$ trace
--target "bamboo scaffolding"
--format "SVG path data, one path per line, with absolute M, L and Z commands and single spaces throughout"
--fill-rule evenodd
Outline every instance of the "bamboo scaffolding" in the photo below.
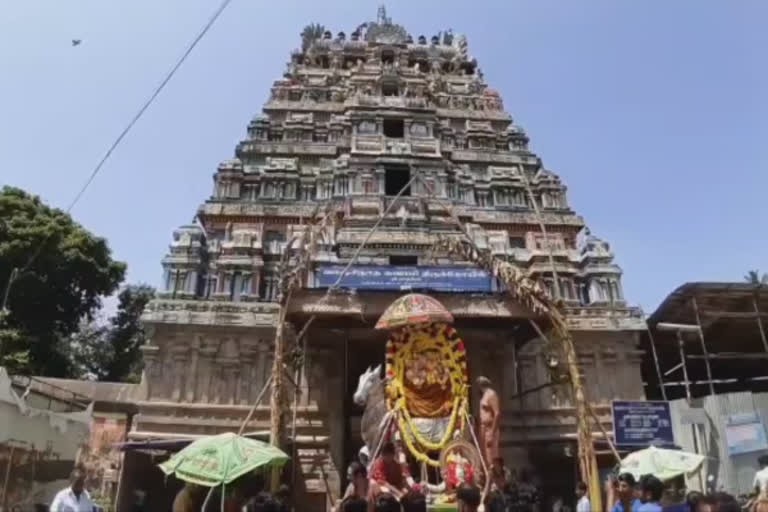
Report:
M 455 244 L 456 240 L 443 239 L 447 244 L 446 248 L 464 255 L 467 260 L 475 263 L 504 281 L 510 293 L 535 313 L 543 314 L 548 317 L 565 356 L 577 414 L 577 425 L 582 478 L 590 483 L 590 501 L 601 509 L 601 499 L 597 466 L 588 414 L 588 406 L 578 368 L 575 348 L 558 300 L 553 301 L 546 293 L 538 281 L 523 274 L 507 262 L 494 258 L 480 250 L 452 208 L 435 195 L 431 185 L 421 178 L 419 174 L 414 174 L 393 199 L 372 227 L 334 283 L 320 301 L 325 302 L 339 286 L 342 280 L 372 236 L 406 190 L 418 178 L 428 193 L 451 217 L 471 249 L 467 250 L 466 244 Z M 291 279 L 283 281 L 279 303 L 280 307 L 275 338 L 275 358 L 273 362 L 270 431 L 270 443 L 279 444 L 281 436 L 281 420 L 282 416 L 281 397 L 285 320 L 292 293 L 300 281 L 294 274 Z M 553 291 L 557 300 L 559 296 L 559 287 L 554 260 L 541 213 L 533 197 L 533 205 L 548 246 L 554 281 Z M 296 343 L 301 342 L 317 315 L 312 315 L 306 322 L 296 337 Z M 548 340 L 535 321 L 531 319 L 531 323 L 542 338 Z M 311 262 L 311 254 L 307 255 L 307 248 L 302 244 L 306 266 Z M 313 229 L 308 228 L 304 231 L 306 238 Z M 532 191 L 526 181 L 527 192 L 532 196 Z M 277 476 L 273 473 L 273 487 Z
M 697 301 L 694 295 L 691 300 L 697 323 L 699 328 L 697 333 L 699 338 L 704 358 L 707 376 L 710 383 L 709 387 L 711 396 L 715 396 L 715 390 L 713 382 L 712 372 L 709 358 L 709 354 L 706 345 Z
M 449 215 L 464 236 L 467 244 L 457 244 L 455 239 L 443 239 L 439 245 L 450 252 L 462 255 L 466 260 L 471 261 L 503 281 L 512 295 L 533 312 L 547 316 L 560 343 L 560 347 L 565 356 L 573 398 L 576 406 L 577 431 L 581 474 L 583 480 L 588 482 L 589 488 L 590 503 L 598 509 L 602 509 L 602 497 L 598 469 L 588 414 L 588 406 L 579 371 L 575 347 L 564 316 L 560 308 L 560 301 L 553 301 L 542 288 L 538 281 L 524 274 L 509 263 L 480 250 L 456 214 L 452 206 L 447 204 L 437 196 L 429 183 L 422 179 L 422 183 L 431 198 L 435 200 Z M 533 319 L 529 322 L 543 339 L 548 339 Z M 538 219 L 543 222 L 539 212 Z M 553 286 L 556 291 L 559 286 Z
M 272 390 L 270 401 L 270 445 L 279 446 L 282 439 L 282 382 L 284 375 L 283 366 L 286 318 L 293 292 L 302 283 L 302 279 L 309 270 L 314 256 L 316 239 L 325 227 L 325 222 L 331 215 L 335 215 L 334 203 L 330 202 L 326 206 L 327 212 L 320 224 L 306 226 L 299 245 L 300 256 L 297 263 L 291 265 L 289 253 L 293 240 L 288 244 L 281 260 L 281 281 L 278 299 L 279 309 L 274 341 L 274 356 L 271 374 Z M 417 178 L 419 174 L 414 174 L 391 201 L 368 232 L 364 240 L 360 243 L 352 257 L 333 284 L 319 302 L 325 301 L 341 283 L 343 278 L 355 262 L 373 234 L 393 208 L 399 199 Z M 316 315 L 312 315 L 295 338 L 295 343 L 301 343 L 309 327 L 316 320 Z M 274 492 L 279 484 L 279 472 L 275 468 L 272 473 L 271 487 Z M 317 208 L 310 218 L 314 219 L 317 215 Z
M 761 316 L 765 313 L 761 313 L 759 309 L 756 296 L 753 296 L 752 301 L 755 315 L 762 343 L 764 348 L 767 353 L 768 351 L 768 343 Z
M 667 396 L 659 361 L 654 338 L 650 327 L 646 320 L 646 328 L 649 338 L 650 345 L 658 380 L 659 380 L 659 386 L 663 400 L 667 401 Z

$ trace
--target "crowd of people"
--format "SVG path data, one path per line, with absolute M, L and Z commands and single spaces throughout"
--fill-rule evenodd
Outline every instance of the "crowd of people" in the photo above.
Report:
M 695 491 L 684 494 L 675 481 L 664 482 L 652 475 L 645 475 L 638 480 L 630 473 L 623 473 L 606 481 L 605 490 L 606 503 L 604 512 L 768 512 L 768 456 L 762 456 L 758 461 L 761 468 L 754 477 L 754 495 L 750 501 L 740 500 L 722 491 L 704 494 Z M 384 443 L 379 456 L 372 463 L 370 475 L 362 462 L 353 462 L 348 469 L 349 484 L 336 512 L 426 512 L 428 504 L 428 492 L 410 476 L 407 466 L 396 459 L 397 451 L 392 443 Z M 517 475 L 506 467 L 502 458 L 497 456 L 491 466 L 489 492 L 484 498 L 484 510 L 491 512 L 549 512 L 550 507 L 541 507 L 536 487 L 529 483 L 525 472 Z M 290 502 L 291 491 L 287 486 L 282 486 L 274 495 L 264 492 L 264 482 L 258 478 L 244 478 L 227 490 L 222 508 L 220 495 L 214 493 L 208 504 L 211 510 L 231 512 L 289 512 L 292 508 Z M 48 509 L 54 512 L 93 512 L 98 509 L 85 489 L 86 472 L 77 467 L 71 474 L 70 485 L 58 493 Z M 172 507 L 173 512 L 199 512 L 210 488 L 187 484 L 177 494 Z M 453 491 L 458 512 L 473 512 L 479 509 L 484 496 L 481 490 L 473 485 L 463 484 Z M 575 509 L 565 504 L 563 500 L 555 500 L 551 505 L 552 512 L 600 512 L 589 501 L 587 484 L 580 482 L 575 486 Z M 143 512 L 143 507 L 136 507 L 132 512 Z

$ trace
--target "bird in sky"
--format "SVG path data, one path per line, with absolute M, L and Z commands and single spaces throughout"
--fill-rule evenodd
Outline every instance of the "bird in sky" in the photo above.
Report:
M 82 41 L 81 39 L 72 39 L 72 47 L 80 45 Z

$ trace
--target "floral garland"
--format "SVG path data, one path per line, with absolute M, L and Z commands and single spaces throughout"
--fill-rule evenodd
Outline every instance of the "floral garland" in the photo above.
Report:
M 466 401 L 461 397 L 455 397 L 449 423 L 442 438 L 438 443 L 434 443 L 422 437 L 418 429 L 413 424 L 412 419 L 403 399 L 401 399 L 401 407 L 399 408 L 412 436 L 414 437 L 418 444 L 431 451 L 438 451 L 443 449 L 451 439 L 456 425 L 456 421 L 459 415 L 459 411 L 464 411 Z M 461 427 L 463 430 L 463 421 Z
M 397 420 L 399 429 L 402 435 L 401 436 L 411 454 L 420 462 L 425 463 L 433 467 L 440 467 L 440 461 L 436 461 L 431 458 L 425 453 L 417 449 L 414 443 L 406 424 L 405 423 L 402 414 L 398 414 Z
M 386 368 L 388 408 L 397 414 L 398 427 L 409 451 L 418 461 L 440 468 L 440 462 L 432 459 L 424 451 L 441 451 L 451 441 L 458 422 L 461 430 L 465 427 L 462 413 L 467 408 L 468 377 L 464 344 L 452 327 L 445 324 L 430 324 L 403 328 L 393 333 L 387 343 L 386 354 Z M 443 363 L 448 368 L 451 391 L 454 399 L 451 410 L 449 424 L 441 440 L 435 443 L 425 439 L 414 425 L 408 409 L 404 388 L 405 361 L 412 356 L 417 344 L 420 351 L 429 350 L 436 351 L 441 354 Z

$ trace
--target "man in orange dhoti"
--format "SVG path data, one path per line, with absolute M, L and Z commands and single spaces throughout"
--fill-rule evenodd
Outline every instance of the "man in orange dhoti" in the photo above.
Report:
M 481 453 L 488 468 L 499 455 L 499 443 L 500 411 L 499 399 L 497 394 L 491 387 L 491 381 L 485 377 L 479 377 L 476 381 L 477 386 L 481 393 L 481 397 L 479 407 L 478 440 L 480 444 Z

